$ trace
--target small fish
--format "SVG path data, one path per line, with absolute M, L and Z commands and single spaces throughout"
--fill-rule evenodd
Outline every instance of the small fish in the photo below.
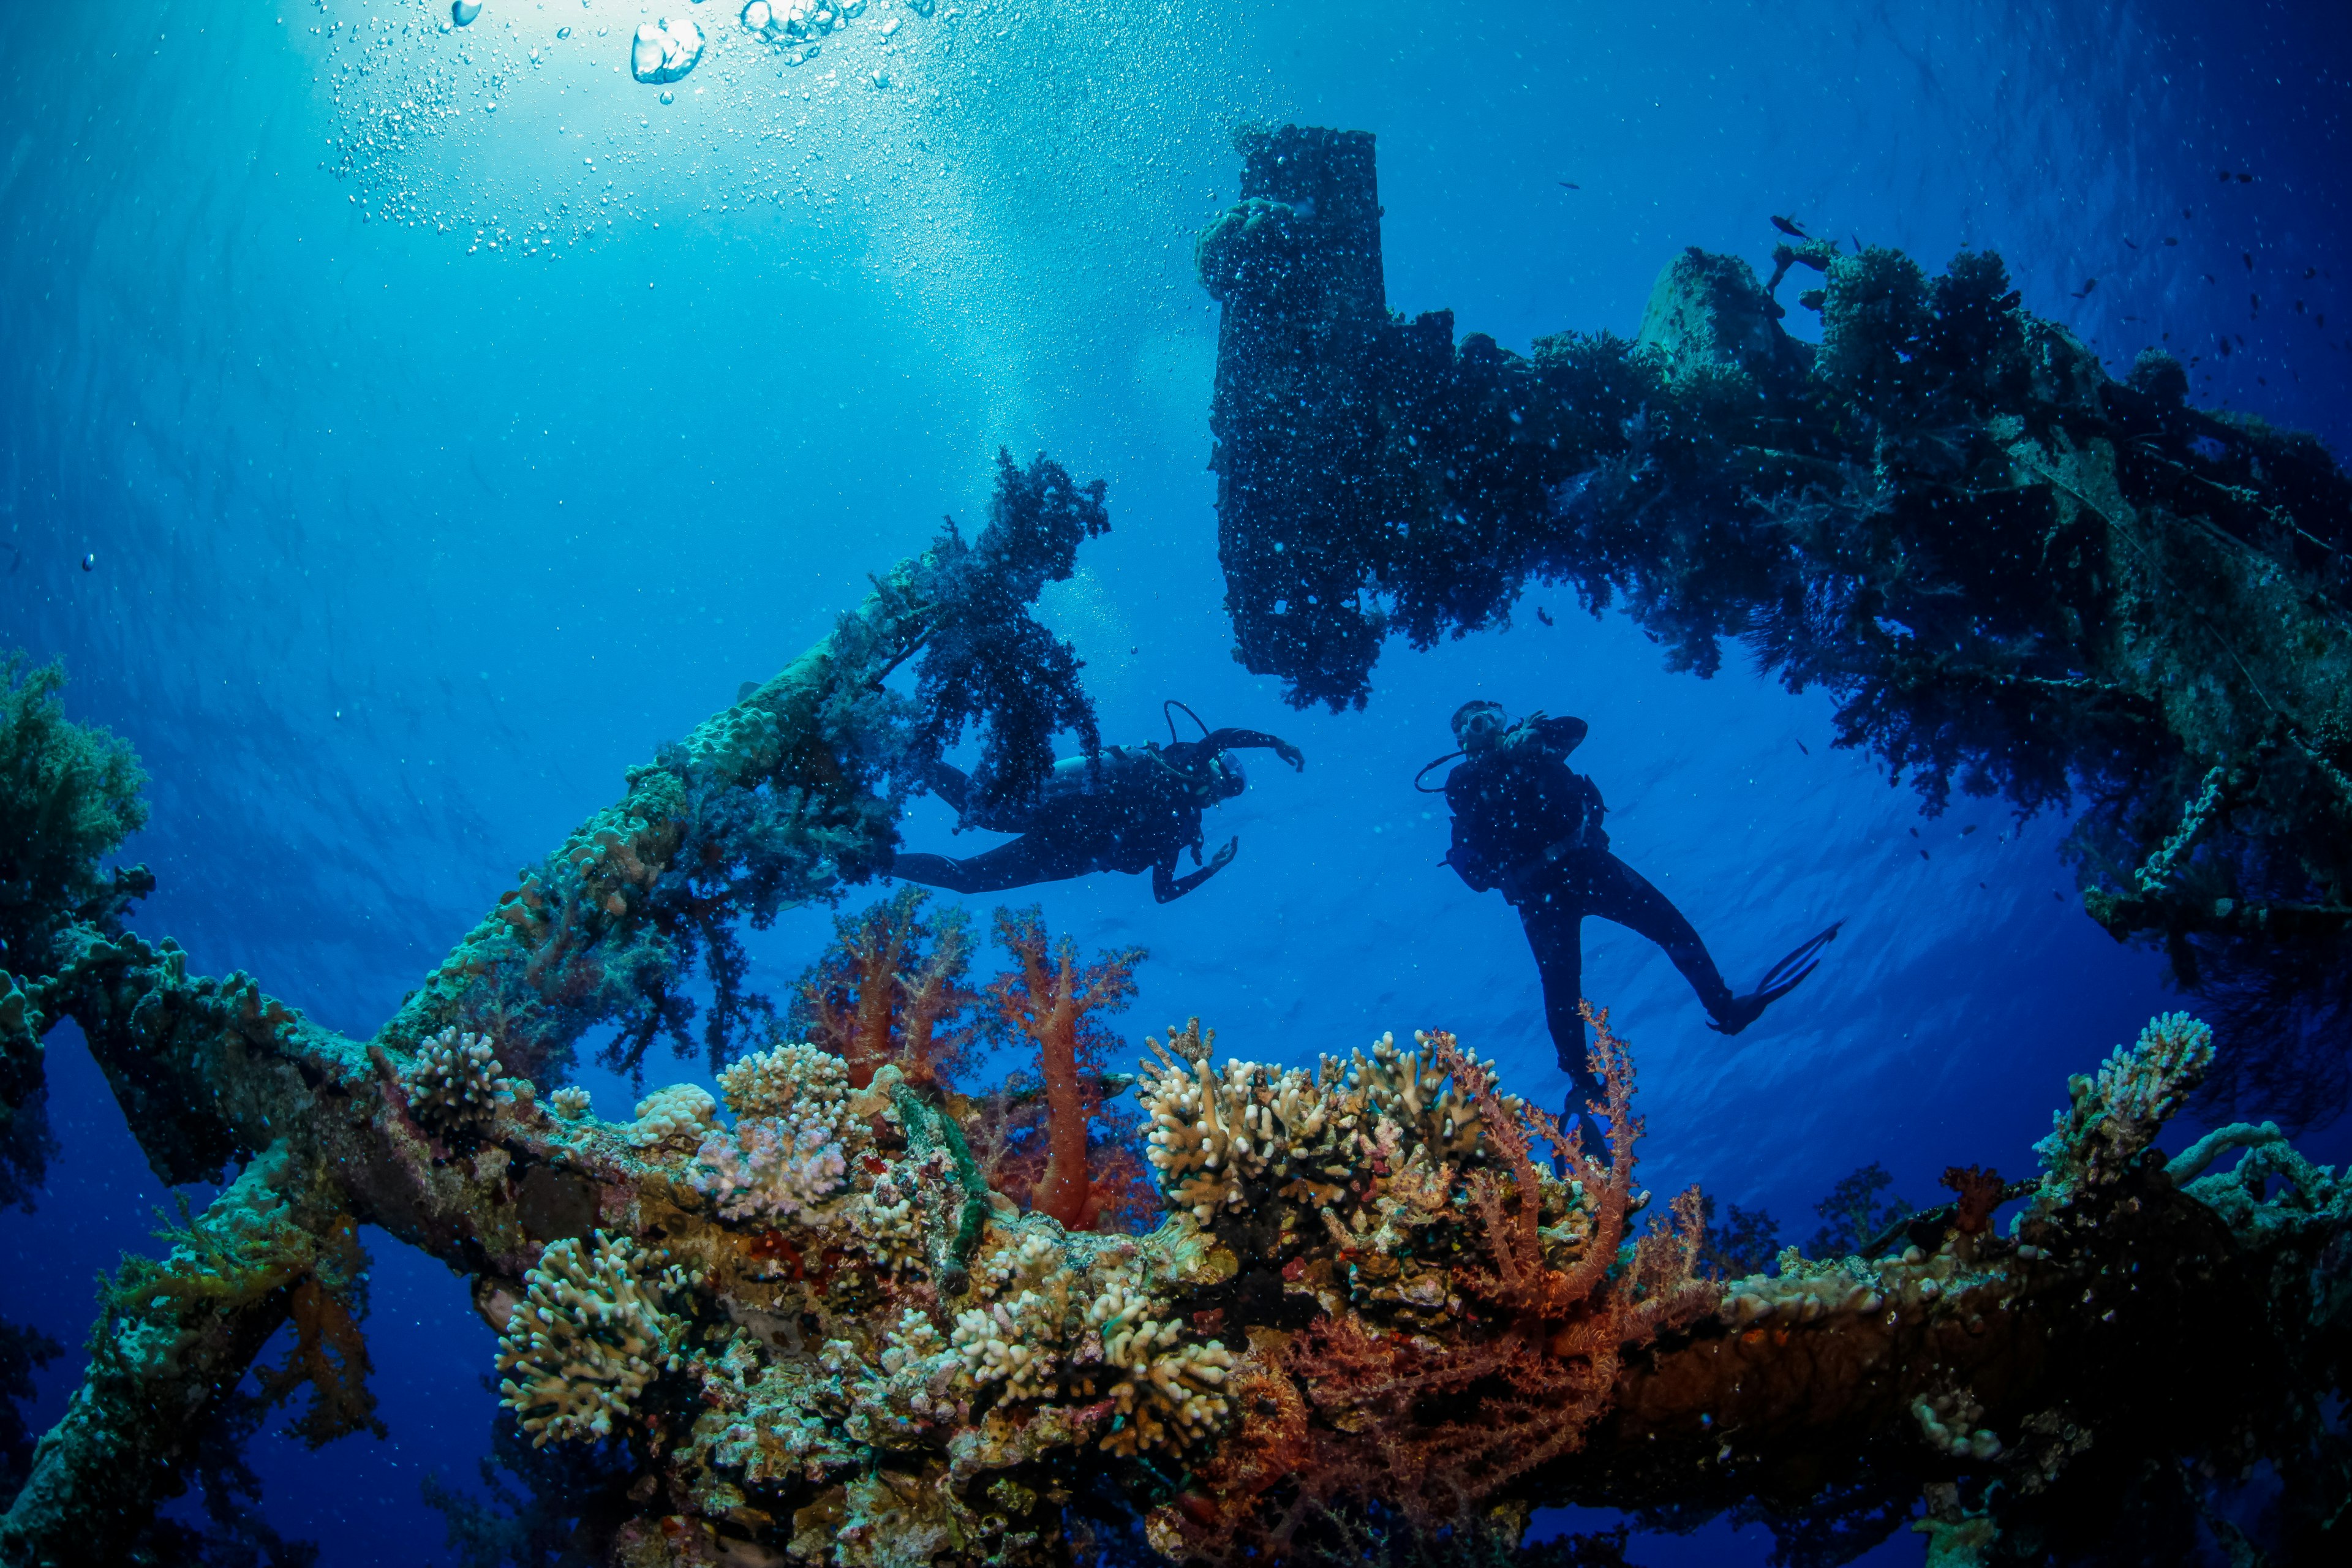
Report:
M 1555 625 L 1553 618 L 1543 606 L 1537 606 L 1535 613 L 1538 618 L 1544 626 L 1550 626 Z
M 2053 900 L 2064 903 L 2064 896 L 2063 892 L 2053 890 Z
M 2242 253 L 2242 260 L 2247 270 L 2251 272 L 2253 268 L 2254 264 L 2252 256 L 2249 253 Z
M 1775 228 L 1790 237 L 1802 239 L 1811 238 L 1794 218 L 1772 215 L 1770 220 Z
M 2095 290 L 2097 285 L 2097 279 L 2094 278 L 2086 279 L 2081 289 L 2073 293 L 2071 297 L 2078 300 L 2084 299 Z
M 1563 188 L 1573 191 L 1580 190 L 1580 185 L 1575 183 L 1564 180 L 1556 182 Z
M 1810 752 L 1801 740 L 1798 739 L 1795 742 L 1801 752 L 1810 757 Z
M 1918 829 L 1914 826 L 1908 829 L 1909 835 L 1916 839 L 1919 836 Z
M 2177 237 L 2167 236 L 2163 240 L 2163 245 L 2167 247 L 2177 247 L 2179 242 Z
M 2255 177 L 2252 173 L 2241 172 L 2235 177 L 2240 184 L 2248 184 L 2252 183 Z
M 1924 861 L 1931 858 L 1929 851 L 1923 847 L 1919 851 L 1920 857 Z
M 2250 315 L 2258 315 L 2261 306 L 2261 300 L 2258 292 L 2251 292 L 2250 297 Z
M 2140 247 L 2133 241 L 2126 237 L 2122 240 L 2126 247 L 2136 251 Z
M 1978 829 L 1978 825 L 1970 824 L 1962 827 L 1961 832 L 1963 837 L 1972 834 Z
M 2293 306 L 2294 312 L 2299 315 L 2305 313 L 2305 302 L 2300 300 L 2295 300 Z
M 1853 245 L 1857 255 L 1861 254 L 1864 247 L 1858 235 L 1854 234 L 1851 237 Z
M 2193 215 L 2191 208 L 2184 207 L 2182 210 L 2182 217 L 2185 219 L 2191 219 Z
M 2217 171 L 2217 178 L 2220 183 L 2226 184 L 2231 179 L 2231 172 L 2225 170 Z
M 2318 270 L 2315 267 L 2307 266 L 2304 274 L 2304 279 L 2308 280 L 2317 276 Z

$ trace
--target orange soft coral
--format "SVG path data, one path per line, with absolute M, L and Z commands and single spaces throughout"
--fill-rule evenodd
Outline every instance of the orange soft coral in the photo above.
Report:
M 1116 1042 L 1096 1015 L 1123 1007 L 1136 993 L 1131 968 L 1145 956 L 1141 949 L 1115 950 L 1081 967 L 1072 941 L 1050 942 L 1036 908 L 1023 911 L 997 910 L 994 931 L 1015 966 L 989 984 L 988 995 L 1008 1030 L 1035 1045 L 1045 1104 L 1046 1164 L 1030 1194 L 1030 1206 L 1072 1229 L 1093 1229 L 1124 1205 L 1119 1179 L 1121 1144 L 1115 1140 L 1090 1140 L 1091 1126 L 1103 1116 L 1104 1049 Z M 1141 1169 L 1129 1152 L 1129 1179 L 1139 1182 Z
M 972 1037 L 964 1018 L 979 996 L 964 982 L 971 945 L 961 910 L 948 907 L 929 921 L 922 917 L 928 894 L 911 886 L 855 915 L 836 920 L 835 946 L 798 983 L 790 1017 L 791 1032 L 845 1059 L 853 1087 L 865 1088 L 884 1063 L 896 1063 L 911 1085 L 945 1087 Z

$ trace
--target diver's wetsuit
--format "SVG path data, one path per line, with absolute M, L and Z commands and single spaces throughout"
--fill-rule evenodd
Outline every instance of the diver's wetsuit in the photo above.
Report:
M 1232 840 L 1202 867 L 1202 811 L 1246 787 L 1239 764 L 1223 753 L 1239 748 L 1268 748 L 1299 769 L 1304 761 L 1295 748 L 1271 735 L 1243 729 L 1219 729 L 1196 741 L 1103 748 L 1095 757 L 1059 760 L 1037 801 L 982 810 L 971 808 L 969 776 L 943 763 L 933 773 L 932 786 L 971 826 L 1022 836 L 974 857 L 957 858 L 925 853 L 898 854 L 891 873 L 910 881 L 967 894 L 988 893 L 1099 871 L 1151 872 L 1154 896 L 1162 904 L 1189 893 L 1231 860 L 1238 843 Z M 1177 877 L 1178 855 L 1188 847 L 1200 869 Z
M 1581 1016 L 1580 924 L 1590 915 L 1628 927 L 1663 948 L 1719 1026 L 1738 1017 L 1739 1005 L 1695 929 L 1665 896 L 1608 849 L 1602 797 L 1591 780 L 1570 770 L 1565 759 L 1588 731 L 1581 719 L 1537 717 L 1516 728 L 1502 742 L 1466 760 L 1448 775 L 1444 791 L 1453 813 L 1453 838 L 1446 860 L 1475 891 L 1500 889 L 1517 908 L 1540 973 L 1547 1021 L 1561 1067 L 1591 1092 Z

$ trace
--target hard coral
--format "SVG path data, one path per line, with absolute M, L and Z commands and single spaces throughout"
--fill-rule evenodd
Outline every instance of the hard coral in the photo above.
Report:
M 537 1447 L 551 1438 L 598 1439 L 632 1413 L 634 1403 L 663 1371 L 678 1372 L 686 1342 L 687 1320 L 663 1305 L 698 1285 L 700 1277 L 680 1265 L 662 1266 L 667 1254 L 649 1251 L 628 1237 L 613 1237 L 599 1230 L 590 1249 L 572 1239 L 554 1242 L 525 1278 L 529 1296 L 511 1315 L 499 1343 L 500 1404 L 512 1410 Z
M 1593 1066 L 1616 1158 L 1606 1165 L 1548 1115 L 1497 1095 L 1490 1070 L 1443 1033 L 1423 1036 L 1411 1069 L 1372 1079 L 1341 1116 L 1351 1122 L 1350 1162 L 1325 1172 L 1361 1205 L 1346 1223 L 1326 1204 L 1320 1227 L 1285 1235 L 1279 1246 L 1304 1249 L 1282 1277 L 1318 1300 L 1323 1313 L 1267 1367 L 1244 1373 L 1244 1387 L 1279 1377 L 1286 1387 L 1252 1396 L 1275 1429 L 1246 1418 L 1234 1439 L 1244 1454 L 1282 1454 L 1287 1464 L 1288 1500 L 1265 1502 L 1276 1482 L 1252 1459 L 1248 1485 L 1214 1500 L 1194 1496 L 1152 1516 L 1154 1544 L 1173 1556 L 1209 1551 L 1226 1541 L 1276 1553 L 1309 1521 L 1349 1502 L 1374 1502 L 1426 1527 L 1461 1521 L 1516 1479 L 1576 1448 L 1609 1405 L 1623 1355 L 1710 1312 L 1719 1292 L 1693 1275 L 1705 1228 L 1696 1189 L 1675 1201 L 1674 1223 L 1642 1236 L 1627 1258 L 1619 1252 L 1633 1208 L 1633 1065 L 1602 1013 L 1593 1013 Z M 1532 1153 L 1540 1138 L 1567 1156 L 1572 1179 L 1563 1182 Z M 1451 1101 L 1462 1113 L 1437 1120 L 1430 1111 Z
M 2080 1200 L 2087 1191 L 2111 1184 L 2128 1170 L 2209 1069 L 2215 1056 L 2211 1028 L 2184 1013 L 2172 1013 L 2150 1021 L 2129 1049 L 2116 1048 L 2093 1077 L 2077 1075 L 2069 1080 L 2070 1109 L 2055 1115 L 2053 1131 L 2034 1146 L 2046 1172 L 2032 1212 L 2046 1215 Z
M 849 1071 L 840 1058 L 809 1045 L 786 1045 L 737 1063 L 721 1075 L 721 1091 L 740 1120 L 732 1132 L 712 1131 L 698 1145 L 691 1184 L 717 1200 L 721 1217 L 819 1225 L 818 1207 L 845 1185 L 849 1161 L 868 1142 L 863 1125 L 847 1106 Z
M 461 1032 L 452 1026 L 422 1043 L 413 1062 L 401 1071 L 400 1079 L 412 1115 L 433 1131 L 446 1135 L 475 1129 L 491 1118 L 501 1092 L 517 1080 L 504 1079 L 493 1042 L 486 1036 Z

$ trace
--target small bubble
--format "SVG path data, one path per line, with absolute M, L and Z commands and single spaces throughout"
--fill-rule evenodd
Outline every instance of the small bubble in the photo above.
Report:
M 86 573 L 95 572 L 96 559 L 94 552 L 86 554 L 81 563 L 81 569 Z
M 559 40 L 568 39 L 571 36 L 572 30 L 568 25 L 559 28 L 556 37 Z
M 666 89 L 660 95 L 660 101 L 666 105 L 675 104 L 675 95 L 671 90 Z

